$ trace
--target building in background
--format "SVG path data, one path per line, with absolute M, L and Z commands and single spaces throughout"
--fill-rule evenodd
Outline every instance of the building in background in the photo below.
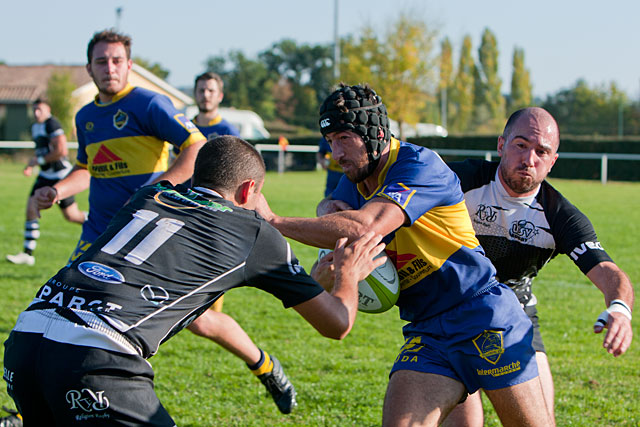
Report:
M 28 131 L 33 120 L 31 109 L 32 103 L 39 97 L 46 97 L 47 85 L 50 78 L 54 73 L 67 73 L 75 88 L 72 93 L 73 105 L 73 116 L 83 106 L 92 101 L 98 92 L 84 65 L 67 66 L 46 64 L 42 65 L 18 66 L 0 65 L 0 140 L 30 140 L 31 136 Z M 193 104 L 192 98 L 169 84 L 135 62 L 129 75 L 129 83 L 138 86 L 161 93 L 169 97 L 177 109 L 184 111 L 186 107 Z M 71 139 L 76 139 L 74 134 Z

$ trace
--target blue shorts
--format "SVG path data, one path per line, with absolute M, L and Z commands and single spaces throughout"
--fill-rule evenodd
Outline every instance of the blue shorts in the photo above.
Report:
M 525 382 L 538 376 L 535 352 L 532 346 L 533 328 L 530 320 L 523 310 L 513 291 L 505 285 L 497 284 L 457 306 L 436 317 L 420 322 L 412 322 L 404 327 L 405 342 L 391 370 L 391 374 L 399 370 L 408 370 L 441 375 L 452 378 L 464 384 L 469 394 L 481 388 L 489 390 L 502 388 Z

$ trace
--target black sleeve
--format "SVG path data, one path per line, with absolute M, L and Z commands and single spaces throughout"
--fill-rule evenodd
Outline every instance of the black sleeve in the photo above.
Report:
M 556 244 L 557 252 L 568 255 L 584 274 L 600 262 L 612 260 L 600 244 L 593 226 L 585 215 L 545 181 L 540 196 L 548 199 L 542 204 L 547 206 L 545 212 Z
M 253 249 L 247 260 L 245 274 L 248 285 L 261 289 L 272 294 L 283 302 L 285 308 L 291 307 L 311 299 L 325 290 L 307 274 L 292 251 L 288 242 L 274 227 L 263 221 Z
M 48 136 L 51 136 L 58 131 L 62 129 L 62 127 L 59 121 L 54 117 L 50 117 L 46 122 L 45 127 L 46 132 Z
M 446 163 L 449 167 L 458 177 L 461 184 L 461 188 L 464 193 L 472 189 L 478 188 L 490 182 L 494 177 L 499 162 L 491 162 L 479 159 L 468 159 L 460 162 L 452 162 Z

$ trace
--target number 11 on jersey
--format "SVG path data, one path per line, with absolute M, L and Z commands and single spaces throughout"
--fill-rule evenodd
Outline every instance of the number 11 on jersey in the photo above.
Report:
M 174 234 L 184 226 L 184 222 L 173 218 L 161 218 L 156 223 L 156 227 L 137 245 L 123 258 L 136 265 L 140 265 Z M 136 235 L 148 224 L 160 214 L 149 210 L 141 209 L 133 213 L 133 219 L 117 233 L 101 250 L 106 253 L 112 255 L 118 252 Z

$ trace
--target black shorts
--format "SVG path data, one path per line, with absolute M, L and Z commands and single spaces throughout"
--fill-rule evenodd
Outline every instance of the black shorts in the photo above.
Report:
M 18 410 L 22 414 L 25 427 L 51 425 L 110 426 L 114 424 L 136 426 L 176 426 L 174 422 L 155 394 L 153 383 L 154 373 L 149 363 L 140 357 L 89 347 L 60 343 L 44 338 L 39 334 L 12 331 L 5 344 L 4 363 L 4 378 L 7 383 L 7 392 L 13 399 Z
M 524 310 L 530 319 L 533 325 L 533 336 L 532 345 L 536 352 L 541 352 L 546 354 L 545 348 L 541 337 L 540 328 L 538 320 L 536 304 L 531 306 L 525 306 Z
M 43 187 L 48 186 L 52 186 L 57 183 L 60 179 L 48 179 L 43 177 L 39 175 L 36 180 L 33 186 L 31 191 L 30 196 L 33 196 L 36 190 Z M 65 209 L 75 203 L 75 199 L 73 195 L 69 197 L 59 201 L 59 205 L 61 209 Z

